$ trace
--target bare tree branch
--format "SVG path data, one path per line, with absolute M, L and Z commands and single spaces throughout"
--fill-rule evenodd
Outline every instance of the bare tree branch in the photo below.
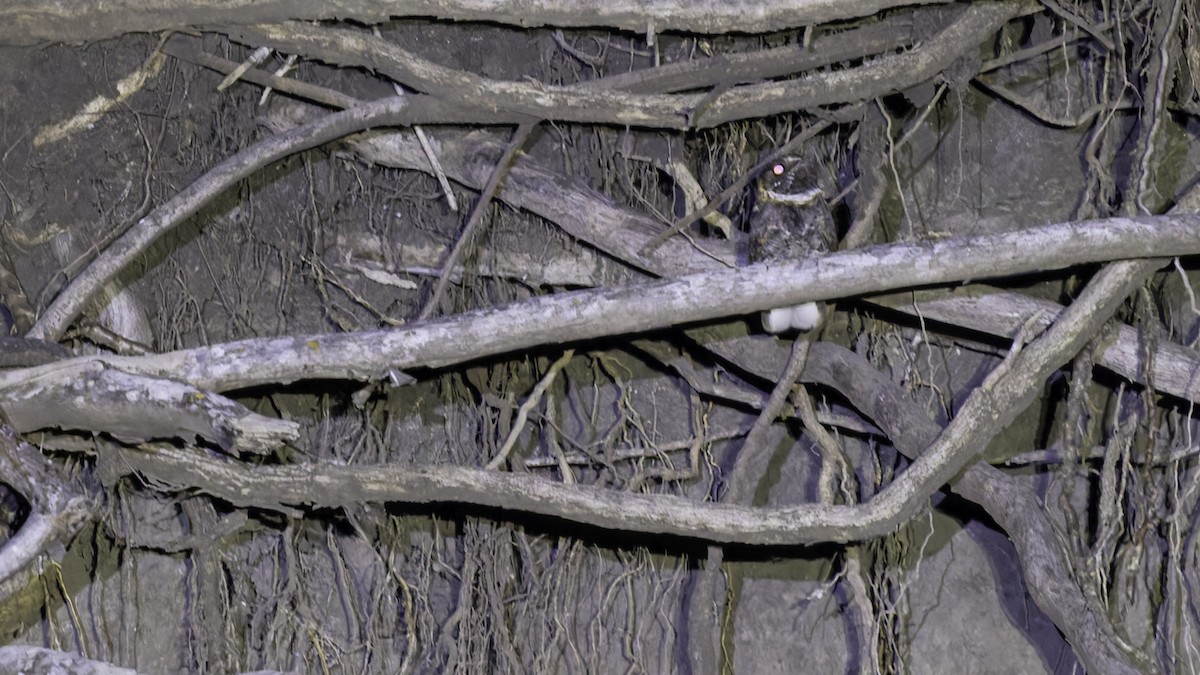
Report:
M 1072 568 L 1066 549 L 1030 483 L 980 462 L 971 466 L 949 484 L 953 492 L 981 506 L 1009 536 L 1017 550 L 1031 596 L 1060 629 L 1091 672 L 1128 674 L 1150 672 L 1145 655 L 1126 655 L 1103 609 L 1091 602 L 1068 571 Z M 903 455 L 914 460 L 943 432 L 918 405 L 912 403 L 904 390 L 863 358 L 845 348 L 828 343 L 815 343 L 802 382 L 827 386 L 845 395 L 854 407 L 880 427 Z M 753 336 L 730 339 L 716 334 L 712 328 L 689 329 L 689 335 L 723 357 L 746 364 L 756 375 L 773 380 L 783 371 L 789 353 L 786 347 L 773 340 Z
M 498 309 L 489 309 L 394 329 L 347 334 L 298 336 L 246 340 L 143 357 L 105 356 L 102 360 L 127 372 L 180 379 L 202 389 L 221 390 L 317 378 L 368 380 L 384 378 L 391 369 L 445 366 L 540 345 L 635 333 L 681 324 L 751 314 L 775 307 L 868 294 L 894 289 L 1056 269 L 1097 261 L 1200 253 L 1200 214 L 1110 219 L 1059 224 L 994 235 L 952 238 L 935 242 L 884 245 L 782 264 L 772 263 L 691 275 L 678 279 L 544 296 Z M 0 389 L 17 385 L 38 372 L 37 368 L 0 372 Z M 82 357 L 46 367 L 101 358 Z
M 709 101 L 704 94 L 636 94 L 599 86 L 561 85 L 493 80 L 431 62 L 367 32 L 294 23 L 274 25 L 236 26 L 223 29 L 233 40 L 256 46 L 263 45 L 342 65 L 369 67 L 411 87 L 476 110 L 502 109 L 540 119 L 667 128 L 711 127 L 734 120 L 753 118 L 835 104 L 857 102 L 900 91 L 934 77 L 1012 18 L 1026 10 L 1018 3 L 976 3 L 966 8 L 940 32 L 908 52 L 882 56 L 857 67 L 811 74 L 792 80 L 732 87 Z
M 1063 306 L 1050 301 L 982 286 L 972 286 L 953 290 L 929 290 L 868 297 L 869 302 L 912 315 L 998 336 L 1011 336 L 1020 326 L 1033 317 L 1042 325 L 1049 325 L 1063 310 Z M 1200 403 L 1200 360 L 1195 351 L 1173 342 L 1160 341 L 1149 364 L 1155 390 Z M 1133 382 L 1144 384 L 1144 349 L 1136 329 L 1123 324 L 1116 327 L 1114 340 L 1101 346 L 1096 355 L 1097 364 Z
M 266 3 L 250 0 L 119 0 L 65 7 L 55 0 L 19 0 L 0 7 L 0 44 L 29 45 L 47 41 L 74 42 L 103 39 L 131 32 L 192 29 L 220 23 L 275 23 L 291 20 L 341 19 L 371 24 L 406 17 L 433 17 L 455 21 L 484 21 L 518 26 L 611 27 L 654 36 L 659 31 L 682 31 L 702 33 L 742 32 L 747 33 L 769 32 L 851 18 L 868 16 L 890 8 L 944 1 L 940 0 L 804 0 L 793 2 L 726 2 L 722 0 L 666 5 L 628 0 L 619 1 L 503 0 L 472 1 L 412 0 L 385 3 L 378 0 L 346 0 L 330 5 L 281 1 Z
M 1018 552 L 1028 589 L 1038 606 L 1051 618 L 1086 665 L 1089 672 L 1123 674 L 1150 672 L 1144 656 L 1123 653 L 1118 639 L 1103 609 L 1091 602 L 1068 571 L 1072 568 L 1058 534 L 1029 481 L 1010 476 L 981 462 L 970 467 L 950 485 L 953 492 L 981 506 L 1009 536 Z M 825 343 L 813 345 L 813 356 L 802 380 L 828 386 L 845 395 L 858 410 L 884 429 L 896 449 L 914 460 L 942 431 L 920 408 L 909 401 L 903 389 L 860 357 L 841 347 Z M 763 375 L 778 373 L 786 354 L 777 347 L 775 363 L 768 358 L 753 359 Z M 721 351 L 720 344 L 708 345 Z
M 39 376 L 3 390 L 3 402 L 0 406 L 16 430 L 23 433 L 35 430 L 56 428 L 107 433 L 129 444 L 176 437 L 191 444 L 198 437 L 228 452 L 267 453 L 299 437 L 298 423 L 258 415 L 235 401 L 173 380 L 121 372 L 97 360 L 83 365 L 67 363 L 43 368 Z
M 549 515 L 600 527 L 695 537 L 711 541 L 759 544 L 801 544 L 869 538 L 889 533 L 918 511 L 927 497 L 967 465 L 986 445 L 988 440 L 1023 409 L 1051 371 L 1070 359 L 1109 317 L 1114 309 L 1161 261 L 1116 262 L 1100 272 L 1053 326 L 996 372 L 971 395 L 956 418 L 903 475 L 865 504 L 850 507 L 821 504 L 753 509 L 734 504 L 703 504 L 672 497 L 623 494 L 583 485 L 572 491 L 550 482 L 524 476 L 507 476 L 458 467 L 287 467 L 254 469 L 254 473 L 163 449 L 152 455 L 121 452 L 122 460 L 142 470 L 155 471 L 158 479 L 198 487 L 240 506 L 277 507 L 289 504 L 339 505 L 358 501 L 463 502 Z
M 96 514 L 98 501 L 81 482 L 69 475 L 65 469 L 50 461 L 37 449 L 21 440 L 10 425 L 0 423 L 0 474 L 5 482 L 19 492 L 30 503 L 30 513 L 18 532 L 4 544 L 0 558 L 0 601 L 24 587 L 32 563 L 51 547 L 69 542 Z

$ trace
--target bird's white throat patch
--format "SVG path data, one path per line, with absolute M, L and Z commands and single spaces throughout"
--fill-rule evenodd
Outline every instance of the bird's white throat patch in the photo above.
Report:
M 806 206 L 814 202 L 823 193 L 819 187 L 816 187 L 794 193 L 785 193 L 772 190 L 764 190 L 763 194 L 766 200 L 772 203 L 795 207 Z

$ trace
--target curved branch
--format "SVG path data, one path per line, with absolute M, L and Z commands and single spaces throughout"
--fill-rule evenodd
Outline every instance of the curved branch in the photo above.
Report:
M 1128 674 L 1153 671 L 1136 657 L 1124 653 L 1105 612 L 1091 603 L 1070 574 L 1072 566 L 1057 533 L 1030 482 L 1007 476 L 1004 472 L 979 461 L 967 469 L 949 484 L 954 493 L 981 506 L 1012 540 L 1024 572 L 1026 584 L 1035 602 L 1054 621 L 1090 672 Z M 843 394 L 855 408 L 881 428 L 899 452 L 914 461 L 942 432 L 941 428 L 894 382 L 858 355 L 841 346 L 815 342 L 802 382 L 825 385 Z M 688 335 L 722 357 L 743 364 L 755 374 L 769 380 L 778 379 L 788 357 L 787 350 L 775 341 L 753 337 L 726 338 L 711 328 L 689 329 Z
M 963 288 L 908 292 L 865 298 L 867 302 L 929 321 L 935 321 L 1001 337 L 1010 336 L 1031 318 L 1041 325 L 1048 325 L 1064 310 L 1063 306 L 1051 301 L 978 285 Z M 1122 324 L 1117 326 L 1112 340 L 1100 345 L 1095 356 L 1096 364 L 1130 381 L 1145 384 L 1144 368 L 1148 365 L 1155 390 L 1200 403 L 1200 360 L 1195 351 L 1177 343 L 1163 340 L 1157 345 L 1152 359 L 1146 359 L 1137 329 Z
M 228 158 L 138 222 L 112 244 L 69 284 L 30 331 L 27 337 L 56 341 L 70 323 L 119 272 L 160 238 L 225 190 L 270 163 L 299 152 L 363 130 L 379 126 L 405 125 L 429 112 L 426 106 L 442 109 L 447 106 L 427 97 L 406 96 L 385 99 L 329 115 L 264 140 Z M 461 116 L 450 110 L 444 110 L 451 117 Z
M 1039 498 L 1030 487 L 1030 483 L 981 462 L 971 466 L 949 485 L 954 493 L 980 506 L 1008 535 L 1016 548 L 1027 588 L 1036 603 L 1064 635 L 1090 673 L 1133 674 L 1152 670 L 1133 656 L 1124 653 L 1106 613 L 1089 601 L 1069 572 L 1073 567 Z M 882 428 L 899 452 L 914 461 L 942 431 L 919 407 L 910 402 L 902 388 L 857 355 L 841 347 L 825 343 L 813 344 L 813 356 L 803 380 L 828 386 L 845 395 L 852 405 Z M 763 377 L 779 372 L 785 354 L 776 348 L 776 362 L 761 357 L 754 361 Z
M 223 28 L 232 40 L 252 45 L 263 45 L 341 65 L 367 67 L 414 88 L 476 110 L 499 109 L 548 120 L 630 125 L 677 129 L 693 126 L 689 120 L 703 106 L 693 125 L 704 129 L 728 122 L 836 104 L 857 102 L 900 91 L 931 79 L 970 51 L 1006 22 L 1026 10 L 1020 3 L 973 3 L 956 16 L 941 31 L 910 51 L 876 58 L 856 67 L 815 73 L 792 80 L 731 87 L 708 102 L 705 94 L 633 94 L 603 85 L 604 80 L 578 85 L 557 86 L 538 83 L 494 80 L 435 64 L 383 39 L 365 32 L 295 23 Z
M 922 508 L 925 498 L 967 465 L 999 430 L 1026 406 L 1047 375 L 1073 356 L 1135 286 L 1161 263 L 1153 260 L 1111 264 L 1094 279 L 1054 325 L 973 393 L 952 423 L 897 481 L 892 483 L 869 502 L 856 506 L 806 505 L 755 509 L 733 504 L 700 504 L 680 498 L 622 493 L 583 485 L 571 490 L 547 480 L 455 467 L 332 467 L 298 466 L 247 469 L 233 464 L 218 464 L 186 453 L 163 450 L 151 455 L 121 452 L 123 460 L 166 481 L 199 487 L 236 505 L 278 508 L 287 504 L 318 504 L 333 506 L 360 501 L 463 502 L 548 515 L 600 527 L 702 538 L 710 541 L 755 544 L 803 544 L 864 539 L 889 533 Z
M 96 514 L 98 502 L 80 483 L 66 474 L 64 470 L 48 460 L 39 450 L 22 441 L 10 426 L 3 424 L 0 428 L 0 476 L 29 502 L 32 511 L 19 530 L 0 550 L 0 601 L 24 587 L 33 562 L 54 545 L 69 542 Z
M 299 426 L 296 422 L 263 416 L 228 398 L 169 379 L 125 373 L 94 361 L 68 363 L 61 367 L 43 369 L 39 375 L 21 384 L 1 389 L 0 408 L 18 432 L 49 428 L 76 429 L 105 433 L 129 443 L 177 437 L 190 444 L 198 437 L 230 453 L 241 452 L 265 454 L 299 437 Z

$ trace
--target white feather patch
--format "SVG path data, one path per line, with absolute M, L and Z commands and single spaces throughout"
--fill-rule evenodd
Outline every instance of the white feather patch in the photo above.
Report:
M 820 320 L 821 313 L 815 302 L 810 302 L 795 306 L 773 309 L 762 313 L 761 318 L 764 330 L 773 334 L 779 334 L 794 331 L 808 331 L 814 328 Z

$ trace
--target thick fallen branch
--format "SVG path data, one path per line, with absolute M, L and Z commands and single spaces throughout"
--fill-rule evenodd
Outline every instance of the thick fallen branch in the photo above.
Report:
M 966 8 L 941 31 L 910 51 L 875 58 L 857 67 L 810 74 L 796 79 L 732 87 L 710 100 L 705 94 L 635 94 L 604 87 L 572 85 L 561 86 L 515 81 L 499 81 L 440 66 L 367 32 L 297 23 L 223 28 L 230 38 L 249 45 L 263 45 L 341 65 L 368 67 L 416 89 L 476 110 L 501 109 L 544 120 L 627 125 L 676 129 L 713 127 L 731 121 L 754 118 L 836 104 L 857 102 L 901 91 L 929 80 L 971 51 L 1006 22 L 1024 11 L 1018 3 L 977 3 Z
M 1101 272 L 1049 330 L 995 372 L 974 392 L 951 424 L 906 472 L 866 504 L 854 506 L 808 505 L 755 509 L 733 504 L 699 504 L 682 498 L 618 493 L 594 486 L 565 489 L 559 484 L 532 477 L 507 475 L 459 467 L 260 467 L 250 471 L 236 464 L 211 462 L 182 451 L 161 450 L 155 453 L 121 452 L 121 461 L 171 483 L 203 489 L 238 506 L 270 508 L 308 504 L 339 506 L 361 501 L 461 502 L 549 515 L 600 527 L 702 538 L 710 541 L 755 544 L 802 544 L 870 538 L 891 532 L 920 509 L 925 499 L 979 454 L 993 435 L 1025 407 L 1051 371 L 1070 359 L 1108 318 L 1115 307 L 1160 261 L 1116 262 Z
M 99 507 L 99 499 L 90 489 L 60 466 L 50 461 L 36 448 L 22 441 L 11 426 L 0 424 L 0 474 L 5 482 L 24 497 L 30 505 L 30 513 L 18 532 L 4 544 L 0 558 L 0 601 L 12 595 L 24 586 L 31 571 L 31 563 L 52 547 L 65 545 L 88 523 L 94 518 Z
M 262 416 L 223 396 L 168 379 L 125 373 L 106 366 L 102 361 L 80 362 L 76 361 L 43 367 L 37 376 L 0 390 L 0 407 L 18 432 L 57 428 L 107 433 L 127 443 L 176 438 L 192 444 L 198 437 L 227 452 L 267 453 L 299 437 L 299 425 L 295 422 Z
M 282 21 L 344 19 L 368 24 L 403 18 L 434 17 L 457 21 L 482 21 L 520 26 L 610 27 L 653 36 L 656 32 L 679 31 L 706 33 L 742 32 L 749 33 L 769 32 L 870 15 L 891 8 L 946 0 L 806 0 L 784 3 L 767 1 L 730 3 L 724 0 L 662 4 L 631 0 L 618 1 L 554 0 L 404 0 L 399 2 L 375 0 L 343 0 L 332 4 L 277 1 L 266 3 L 255 0 L 198 0 L 163 2 L 159 0 L 121 0 L 65 6 L 58 0 L 16 0 L 0 5 L 0 45 L 27 45 L 50 41 L 75 42 L 98 40 L 134 32 L 194 29 L 213 24 L 254 23 L 277 23 Z
M 387 330 L 246 340 L 143 357 L 78 357 L 83 360 L 100 358 L 127 372 L 178 379 L 202 389 L 220 391 L 264 384 L 313 379 L 376 380 L 387 376 L 392 369 L 436 368 L 548 344 L 562 344 L 602 337 L 638 333 L 674 325 L 756 313 L 765 309 L 927 285 L 1064 268 L 1078 264 L 1116 259 L 1159 257 L 1200 253 L 1200 214 L 1074 222 L 979 237 L 958 237 L 935 242 L 884 245 L 783 264 L 762 264 L 633 285 L 557 294 L 510 305 Z M 0 372 L 0 388 L 13 386 L 38 372 L 34 368 Z

